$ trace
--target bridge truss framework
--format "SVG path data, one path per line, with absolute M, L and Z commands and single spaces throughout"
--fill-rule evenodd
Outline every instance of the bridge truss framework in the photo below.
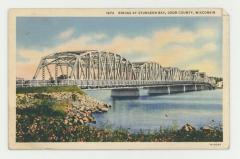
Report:
M 30 82 L 30 84 L 35 85 L 42 85 L 50 83 L 59 84 L 75 84 L 85 86 L 99 86 L 97 87 L 106 86 L 129 86 L 152 85 L 162 83 L 169 83 L 173 82 L 182 83 L 207 83 L 212 85 L 216 84 L 214 78 L 206 76 L 206 74 L 197 70 L 181 70 L 176 67 L 162 67 L 159 63 L 153 62 L 131 62 L 125 58 L 118 54 L 103 51 L 91 50 L 82 50 L 84 51 L 62 52 L 51 54 L 42 58 L 41 59 L 33 78 Z

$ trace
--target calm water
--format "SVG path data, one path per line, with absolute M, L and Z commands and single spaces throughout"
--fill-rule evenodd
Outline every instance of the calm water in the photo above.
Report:
M 111 90 L 85 90 L 91 96 L 106 103 L 111 104 L 113 107 L 106 113 L 99 113 L 93 114 L 97 122 L 94 126 L 100 127 L 125 128 L 135 132 L 141 130 L 146 131 L 150 131 L 157 130 L 161 127 L 166 128 L 181 128 L 184 124 L 189 123 L 195 127 L 198 128 L 205 125 L 218 125 L 222 123 L 222 90 L 199 91 L 195 92 L 182 93 L 170 95 L 155 96 L 151 96 L 147 95 L 146 90 L 141 90 L 139 98 L 131 99 L 127 98 L 121 99 L 116 99 L 111 97 Z

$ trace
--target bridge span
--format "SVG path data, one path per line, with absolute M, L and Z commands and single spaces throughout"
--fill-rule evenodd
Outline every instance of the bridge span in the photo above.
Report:
M 118 54 L 110 52 L 94 50 L 83 50 L 79 51 L 59 52 L 42 57 L 37 68 L 32 80 L 17 80 L 16 87 L 28 87 L 63 85 L 77 85 L 83 89 L 108 88 L 119 90 L 123 88 L 148 88 L 150 93 L 162 93 L 156 90 L 165 90 L 166 93 L 197 90 L 210 89 L 214 88 L 216 84 L 214 77 L 208 77 L 205 72 L 200 72 L 197 70 L 182 70 L 176 67 L 163 67 L 158 63 L 150 61 L 142 62 L 132 62 Z

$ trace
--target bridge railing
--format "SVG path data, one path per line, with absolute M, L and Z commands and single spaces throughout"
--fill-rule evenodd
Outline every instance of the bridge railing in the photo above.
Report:
M 61 86 L 76 85 L 84 89 L 89 88 L 103 88 L 122 87 L 134 87 L 149 86 L 162 85 L 181 84 L 200 84 L 205 82 L 191 81 L 171 81 L 143 80 L 76 80 L 68 79 L 64 79 L 62 80 L 55 81 L 47 80 L 17 80 L 16 85 L 16 87 L 30 87 L 49 86 Z

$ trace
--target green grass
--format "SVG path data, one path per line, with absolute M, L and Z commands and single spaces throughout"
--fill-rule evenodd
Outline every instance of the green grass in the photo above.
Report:
M 71 92 L 75 93 L 84 94 L 84 93 L 79 87 L 75 86 L 46 86 L 42 87 L 19 87 L 16 89 L 16 93 L 18 94 L 29 93 L 45 93 L 62 92 Z
M 55 102 L 57 103 L 53 103 L 50 107 L 53 111 L 63 114 L 65 114 L 66 113 L 67 103 L 59 103 Z
M 17 114 L 22 115 L 26 115 L 30 117 L 28 118 L 34 118 L 35 116 L 50 117 L 64 117 L 66 114 L 66 110 L 67 104 L 65 103 L 58 103 L 54 101 L 52 101 L 42 100 L 42 101 L 31 107 L 25 108 L 16 108 Z

